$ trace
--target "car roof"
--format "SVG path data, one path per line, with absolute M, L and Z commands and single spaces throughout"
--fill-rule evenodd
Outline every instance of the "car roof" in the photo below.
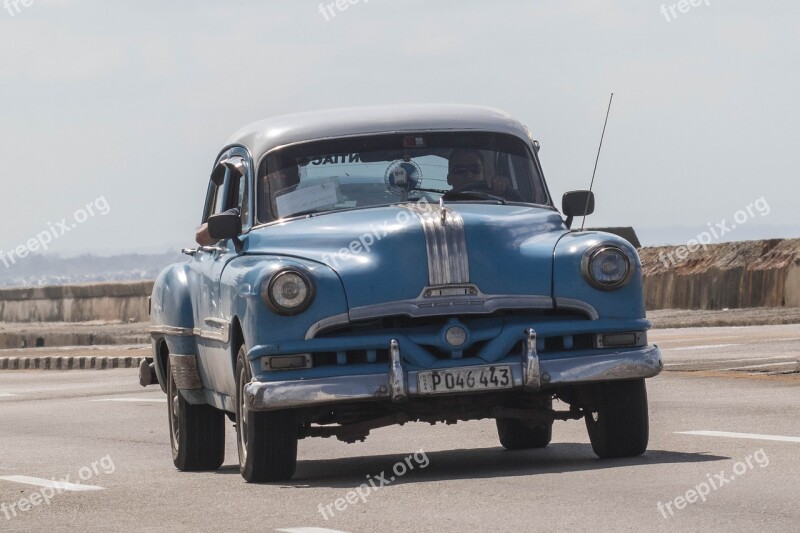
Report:
M 401 105 L 355 107 L 282 115 L 256 122 L 237 131 L 229 140 L 227 145 L 241 145 L 248 149 L 256 162 L 266 153 L 278 147 L 300 142 L 368 134 L 429 131 L 463 131 L 472 130 L 511 134 L 528 141 L 529 137 L 527 129 L 508 113 L 488 107 L 448 104 L 405 104 Z

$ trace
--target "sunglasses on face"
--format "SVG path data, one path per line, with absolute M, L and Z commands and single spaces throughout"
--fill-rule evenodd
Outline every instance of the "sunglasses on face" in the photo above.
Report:
M 450 173 L 457 175 L 466 175 L 467 173 L 476 174 L 481 174 L 483 171 L 483 166 L 479 164 L 471 164 L 467 165 L 456 165 L 451 168 Z

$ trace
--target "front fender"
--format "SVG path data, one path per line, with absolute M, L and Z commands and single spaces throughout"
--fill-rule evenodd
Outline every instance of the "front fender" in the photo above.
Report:
M 319 321 L 335 316 L 347 320 L 348 304 L 341 279 L 330 267 L 310 260 L 283 256 L 250 255 L 234 259 L 226 267 L 222 274 L 220 292 L 222 305 L 230 305 L 230 318 L 237 317 L 241 325 L 245 344 L 250 349 L 255 346 L 305 338 L 310 328 Z M 276 272 L 285 268 L 296 268 L 307 272 L 315 285 L 315 297 L 310 307 L 298 315 L 284 316 L 271 311 L 261 297 L 261 287 L 265 280 L 269 280 Z
M 568 300 L 576 300 L 590 305 L 597 312 L 598 318 L 621 319 L 638 319 L 645 318 L 641 262 L 636 249 L 627 241 L 615 235 L 602 232 L 587 231 L 567 233 L 559 240 L 554 252 L 554 271 L 553 294 L 557 307 L 567 307 Z M 602 243 L 613 244 L 628 251 L 633 260 L 634 273 L 627 285 L 617 290 L 606 291 L 595 288 L 587 282 L 582 273 L 581 261 L 585 253 L 591 248 Z

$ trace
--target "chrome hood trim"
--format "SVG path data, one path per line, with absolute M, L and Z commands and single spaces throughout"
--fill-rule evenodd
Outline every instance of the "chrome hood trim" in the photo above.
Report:
M 464 226 L 464 221 L 460 213 L 442 206 L 437 209 L 433 205 L 417 203 L 409 206 L 409 210 L 415 214 L 421 221 L 426 243 L 429 280 L 431 286 L 469 283 L 469 264 Z

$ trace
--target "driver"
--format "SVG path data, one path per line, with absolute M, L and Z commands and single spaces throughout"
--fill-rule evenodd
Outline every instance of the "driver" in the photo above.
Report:
M 488 180 L 484 174 L 484 162 L 482 153 L 476 149 L 454 149 L 449 159 L 447 181 L 452 187 L 451 192 L 477 191 L 495 194 L 512 201 L 522 201 L 521 195 L 511 186 L 511 180 L 503 176 L 495 176 Z
M 480 189 L 484 189 L 488 188 L 484 175 L 483 155 L 477 150 L 465 149 L 455 149 L 450 156 L 448 164 L 448 169 L 447 182 L 452 187 L 451 191 L 458 192 L 475 188 Z

